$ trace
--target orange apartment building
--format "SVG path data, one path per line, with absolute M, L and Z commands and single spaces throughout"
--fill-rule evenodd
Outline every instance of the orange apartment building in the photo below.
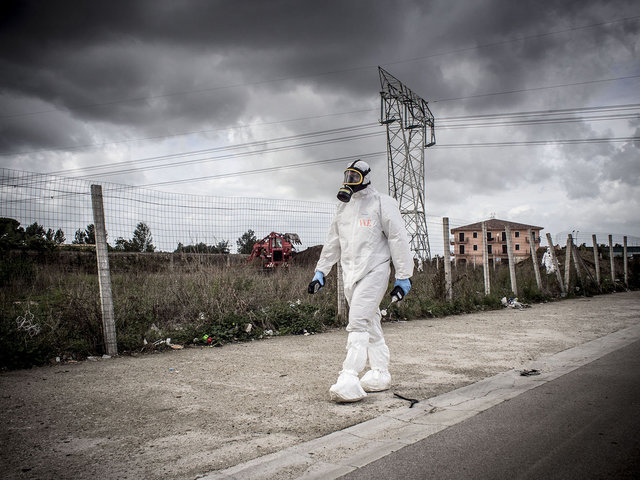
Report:
M 508 226 L 511 230 L 511 242 L 513 250 L 514 259 L 516 263 L 530 256 L 530 243 L 528 231 L 532 230 L 536 248 L 540 247 L 540 232 L 543 227 L 495 219 L 486 220 L 488 256 L 490 263 L 508 262 L 507 241 L 505 227 Z M 454 239 L 450 242 L 454 247 L 454 261 L 476 265 L 482 265 L 483 252 L 482 229 L 482 221 L 472 224 L 451 229 Z

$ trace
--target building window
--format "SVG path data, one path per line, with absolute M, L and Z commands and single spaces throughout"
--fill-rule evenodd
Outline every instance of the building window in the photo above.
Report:
M 492 233 L 491 232 L 487 232 L 487 241 L 491 242 L 492 241 L 493 241 L 492 237 Z
M 519 238 L 520 234 L 519 230 L 518 232 L 517 230 L 515 233 L 515 238 Z
M 519 244 L 515 244 L 515 249 L 516 251 L 520 250 L 520 246 Z
M 503 231 L 501 235 L 502 235 L 502 241 L 506 241 L 506 232 Z
M 487 248 L 488 246 L 488 254 L 492 254 L 492 245 L 488 245 Z
M 463 255 L 465 254 L 465 250 L 464 245 L 460 245 L 459 248 L 459 252 L 462 256 Z
M 464 232 L 460 232 L 459 235 L 459 240 L 460 242 L 464 242 L 465 238 L 464 240 Z
M 473 250 L 476 251 L 478 250 L 478 245 L 473 245 Z
M 503 244 L 502 247 L 502 252 L 503 254 L 507 254 L 508 253 L 507 249 L 507 245 L 505 244 Z
M 473 238 L 477 238 L 478 236 L 478 232 L 473 232 Z

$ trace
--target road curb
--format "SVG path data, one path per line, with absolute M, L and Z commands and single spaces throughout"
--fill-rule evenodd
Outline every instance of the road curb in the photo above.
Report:
M 455 390 L 420 402 L 409 408 L 396 409 L 373 419 L 328 435 L 284 449 L 220 471 L 212 472 L 197 478 L 209 480 L 250 479 L 259 480 L 297 478 L 308 480 L 317 479 L 335 479 L 415 442 L 419 441 L 529 390 L 538 387 L 640 339 L 640 323 L 530 363 L 522 370 L 537 370 L 540 374 L 532 376 L 522 376 L 520 370 L 510 370 Z

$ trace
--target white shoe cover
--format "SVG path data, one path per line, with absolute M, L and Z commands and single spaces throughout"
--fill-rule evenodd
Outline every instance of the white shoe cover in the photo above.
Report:
M 344 370 L 341 371 L 337 381 L 330 389 L 330 400 L 339 403 L 357 402 L 368 396 L 361 386 L 357 375 L 355 371 Z
M 347 354 L 337 381 L 330 389 L 330 397 L 332 401 L 339 402 L 355 402 L 361 400 L 366 397 L 366 393 L 361 386 L 357 375 L 364 369 L 367 359 L 367 348 L 369 340 L 369 333 L 365 332 L 350 332 L 348 336 L 347 345 Z
M 360 381 L 360 384 L 365 392 L 378 392 L 387 390 L 390 388 L 391 378 L 388 370 L 383 371 L 378 369 L 372 369 L 365 374 Z
M 389 361 L 390 357 L 389 350 L 383 339 L 375 343 L 368 344 L 368 357 L 371 370 L 364 375 L 360 381 L 361 385 L 366 392 L 378 392 L 390 389 L 391 378 L 388 369 Z

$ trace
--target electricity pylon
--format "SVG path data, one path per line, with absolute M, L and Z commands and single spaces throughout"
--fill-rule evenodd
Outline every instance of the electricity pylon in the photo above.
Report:
M 389 73 L 379 67 L 381 86 L 381 100 L 380 123 L 386 125 L 388 169 L 388 194 L 397 200 L 410 238 L 411 246 L 415 257 L 423 261 L 431 258 L 425 211 L 425 183 L 424 148 L 435 145 L 435 134 L 434 117 L 425 101 Z

